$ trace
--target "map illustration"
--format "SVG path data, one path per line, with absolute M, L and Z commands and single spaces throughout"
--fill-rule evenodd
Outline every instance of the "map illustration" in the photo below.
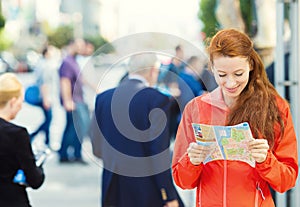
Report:
M 249 164 L 250 166 L 255 167 L 255 161 L 252 157 L 250 152 L 248 148 L 248 142 L 253 140 L 252 134 L 248 123 L 245 122 L 240 124 L 232 126 L 219 126 L 200 124 L 196 123 L 192 123 L 192 125 L 197 143 L 201 145 L 210 146 L 211 148 L 211 153 L 205 158 L 204 164 L 211 161 L 218 160 L 236 160 L 245 162 Z

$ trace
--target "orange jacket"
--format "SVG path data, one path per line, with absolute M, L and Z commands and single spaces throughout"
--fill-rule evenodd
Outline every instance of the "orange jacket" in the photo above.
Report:
M 280 134 L 280 130 L 278 126 L 274 126 L 275 134 L 275 144 L 273 149 L 268 152 L 266 161 L 260 164 L 256 163 L 255 168 L 243 162 L 237 161 L 222 160 L 214 161 L 196 166 L 191 163 L 186 152 L 190 142 L 195 142 L 194 133 L 191 124 L 192 122 L 215 125 L 224 125 L 229 111 L 221 95 L 221 91 L 218 87 L 215 91 L 195 98 L 187 104 L 183 113 L 182 119 L 178 129 L 174 150 L 172 167 L 174 180 L 177 185 L 183 189 L 192 189 L 197 187 L 197 207 L 247 207 L 251 206 L 270 207 L 274 206 L 269 186 L 279 192 L 284 192 L 295 186 L 298 173 L 298 159 L 296 135 L 293 126 L 291 113 L 287 102 L 279 97 L 277 98 L 278 106 L 283 114 L 284 128 L 283 139 L 279 138 Z

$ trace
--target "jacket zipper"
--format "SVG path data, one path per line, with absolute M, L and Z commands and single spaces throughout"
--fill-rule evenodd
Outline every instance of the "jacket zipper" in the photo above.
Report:
M 255 207 L 258 207 L 258 189 L 256 187 L 255 200 Z
M 200 181 L 199 191 L 198 195 L 199 197 L 198 202 L 198 206 L 201 207 L 202 207 L 202 184 Z
M 263 193 L 261 188 L 260 187 L 260 183 L 258 182 L 257 181 L 256 186 L 255 201 L 255 207 L 258 207 L 258 203 L 259 193 L 260 193 L 263 200 L 265 200 L 265 197 Z
M 223 180 L 224 179 L 223 194 L 223 207 L 226 207 L 227 205 L 226 201 L 227 199 L 226 200 L 227 194 L 227 160 L 224 160 L 224 176 Z

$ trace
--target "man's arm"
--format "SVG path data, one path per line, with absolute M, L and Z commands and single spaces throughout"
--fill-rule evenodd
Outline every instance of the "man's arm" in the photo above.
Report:
M 65 107 L 66 111 L 73 111 L 75 109 L 75 105 L 72 99 L 72 95 L 71 84 L 70 80 L 67 78 L 63 77 L 60 79 L 61 91 L 62 98 L 64 109 Z

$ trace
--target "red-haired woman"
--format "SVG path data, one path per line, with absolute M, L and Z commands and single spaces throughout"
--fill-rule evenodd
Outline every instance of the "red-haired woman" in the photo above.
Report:
M 233 29 L 226 29 L 218 32 L 211 40 L 208 49 L 211 69 L 218 84 L 218 88 L 211 92 L 195 98 L 186 106 L 179 126 L 175 144 L 172 167 L 174 180 L 178 186 L 184 189 L 190 189 L 197 188 L 197 206 L 217 206 L 240 207 L 252 206 L 269 207 L 275 206 L 270 191 L 270 187 L 279 192 L 284 192 L 294 187 L 298 173 L 298 160 L 296 136 L 288 103 L 278 94 L 268 79 L 262 61 L 253 48 L 253 44 L 249 37 L 243 33 Z M 248 122 L 254 139 L 248 143 L 250 153 L 255 162 L 255 168 L 244 162 L 233 160 L 217 160 L 204 164 L 203 162 L 209 153 L 211 147 L 196 144 L 192 123 L 197 123 L 226 126 L 239 124 L 243 122 Z

